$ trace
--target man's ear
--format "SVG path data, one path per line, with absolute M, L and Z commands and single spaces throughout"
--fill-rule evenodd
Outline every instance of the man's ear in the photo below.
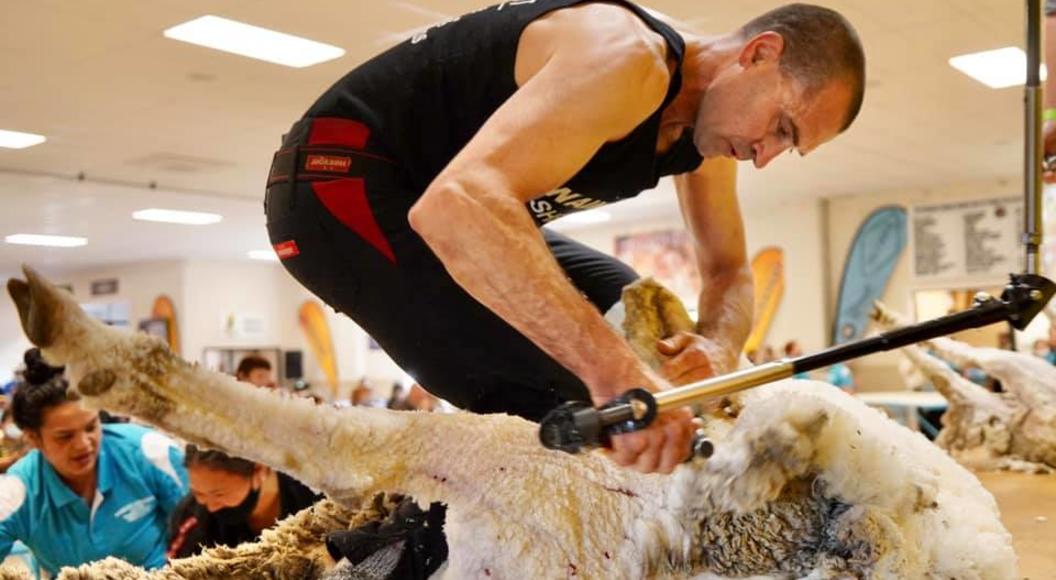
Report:
M 744 69 L 757 64 L 777 64 L 784 50 L 784 39 L 779 33 L 771 31 L 765 31 L 752 37 L 741 50 L 738 61 Z

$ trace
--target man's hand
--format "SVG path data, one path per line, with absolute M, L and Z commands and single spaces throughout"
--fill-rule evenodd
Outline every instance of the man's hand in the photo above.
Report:
M 619 465 L 632 468 L 643 473 L 651 473 L 656 472 L 669 474 L 689 456 L 691 443 L 696 428 L 692 414 L 688 408 L 684 407 L 660 414 L 648 428 L 637 432 L 614 436 L 609 457 Z
M 672 384 L 678 386 L 709 378 L 729 371 L 734 359 L 725 347 L 715 341 L 694 333 L 680 332 L 673 336 L 657 341 L 657 351 L 666 358 L 660 370 L 663 376 Z

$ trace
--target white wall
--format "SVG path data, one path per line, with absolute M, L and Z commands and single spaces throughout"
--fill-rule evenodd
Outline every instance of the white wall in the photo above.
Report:
M 182 285 L 184 262 L 174 261 L 163 261 L 130 263 L 50 275 L 45 270 L 44 275 L 57 284 L 72 284 L 74 298 L 80 303 L 103 303 L 126 302 L 130 305 L 129 321 L 132 328 L 136 328 L 140 320 L 150 318 L 154 301 L 161 294 L 169 295 L 177 309 L 177 320 L 182 329 L 184 321 L 180 306 L 184 298 L 184 290 Z M 101 296 L 91 296 L 91 282 L 111 278 L 118 279 L 118 293 Z
M 304 375 L 314 385 L 322 386 L 325 381 L 298 323 L 298 309 L 305 300 L 318 300 L 296 282 L 280 264 L 265 262 L 192 260 L 131 263 L 67 272 L 41 271 L 47 278 L 58 284 L 71 284 L 78 302 L 128 302 L 130 326 L 135 329 L 140 320 L 150 317 L 154 299 L 161 294 L 168 294 L 175 304 L 183 357 L 191 361 L 200 361 L 205 347 L 277 347 L 283 350 L 297 349 L 304 353 Z M 371 378 L 379 396 L 384 396 L 392 382 L 403 379 L 404 374 L 383 351 L 367 350 L 367 335 L 350 319 L 323 305 L 330 327 L 338 362 L 339 387 L 338 396 L 346 396 L 354 383 L 364 376 Z M 0 383 L 8 381 L 21 363 L 23 353 L 30 345 L 23 335 L 13 304 L 6 297 L 0 300 Z M 264 323 L 261 332 L 248 335 L 233 332 L 225 322 L 232 316 L 260 318 Z M 90 296 L 90 282 L 108 278 L 118 279 L 119 293 L 106 296 Z M 17 275 L 10 271 L 4 278 Z
M 270 262 L 233 261 L 229 262 L 190 261 L 185 264 L 182 284 L 184 299 L 180 307 L 182 311 L 183 355 L 189 360 L 201 360 L 205 347 L 284 347 L 293 343 L 288 335 L 283 334 L 279 321 L 288 314 L 280 300 L 280 267 Z M 260 332 L 245 334 L 229 326 L 230 321 L 245 317 L 263 320 L 264 324 Z

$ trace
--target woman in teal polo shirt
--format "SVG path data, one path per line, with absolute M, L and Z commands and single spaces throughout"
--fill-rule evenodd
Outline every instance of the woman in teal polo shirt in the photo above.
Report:
M 26 372 L 12 399 L 13 418 L 35 449 L 12 466 L 6 475 L 0 476 L 0 559 L 6 556 L 17 539 L 30 547 L 41 566 L 54 576 L 62 566 L 76 566 L 112 555 L 139 566 L 154 568 L 164 565 L 169 515 L 188 489 L 182 452 L 172 440 L 152 430 L 131 424 L 101 424 L 98 412 L 88 411 L 66 395 L 67 384 L 61 375 L 63 369 L 47 366 L 36 349 L 26 351 Z

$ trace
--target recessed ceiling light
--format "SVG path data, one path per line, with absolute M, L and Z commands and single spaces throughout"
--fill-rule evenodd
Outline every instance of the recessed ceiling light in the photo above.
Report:
M 223 219 L 221 214 L 155 208 L 151 208 L 133 212 L 132 217 L 137 220 L 192 225 L 205 225 L 217 223 Z
M 597 209 L 574 213 L 564 216 L 560 220 L 566 223 L 583 224 L 593 224 L 606 222 L 610 220 L 612 216 L 608 211 Z
M 226 52 L 296 68 L 301 68 L 338 58 L 346 53 L 342 48 L 271 30 L 211 15 L 207 15 L 172 27 L 163 32 L 165 37 Z
M 37 145 L 46 141 L 46 136 L 29 133 L 5 130 L 0 130 L 0 147 L 15 149 L 21 149 Z
M 949 64 L 953 67 L 976 80 L 992 88 L 997 89 L 1015 86 L 1021 86 L 1025 83 L 1026 69 L 1026 54 L 1018 47 L 1006 47 L 998 49 L 956 56 L 949 59 Z M 1043 64 L 1039 71 L 1042 81 L 1047 77 L 1047 70 Z
M 87 245 L 87 239 L 82 237 L 65 236 L 34 234 L 14 234 L 5 236 L 5 242 L 12 244 L 41 246 L 58 247 L 77 247 Z
M 269 249 L 267 250 L 253 250 L 248 252 L 248 257 L 255 260 L 270 261 L 279 261 L 279 257 L 274 250 Z

